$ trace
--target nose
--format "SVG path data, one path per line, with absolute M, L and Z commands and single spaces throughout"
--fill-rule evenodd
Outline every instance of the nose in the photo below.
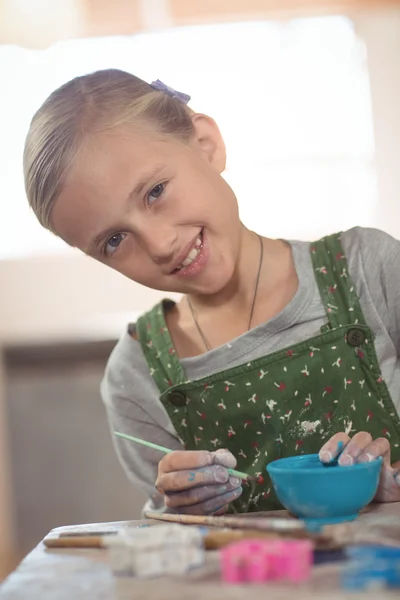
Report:
M 149 255 L 154 262 L 159 265 L 170 263 L 175 253 L 177 235 L 175 230 L 172 227 L 164 225 L 159 225 L 156 227 L 148 227 L 140 232 L 140 244 Z

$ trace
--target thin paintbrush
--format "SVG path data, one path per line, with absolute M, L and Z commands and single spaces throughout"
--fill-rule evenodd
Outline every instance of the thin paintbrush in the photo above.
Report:
M 173 451 L 173 450 L 155 444 L 139 438 L 135 437 L 122 433 L 114 431 L 114 435 L 143 445 L 150 448 L 157 450 L 164 453 L 169 453 Z M 228 473 L 241 479 L 251 481 L 255 479 L 255 477 L 245 473 L 238 471 L 234 469 L 228 468 Z

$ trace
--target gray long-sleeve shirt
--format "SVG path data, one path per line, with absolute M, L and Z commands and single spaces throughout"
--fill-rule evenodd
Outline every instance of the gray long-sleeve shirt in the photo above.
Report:
M 400 414 L 400 242 L 378 230 L 363 228 L 354 228 L 343 233 L 342 243 L 349 267 L 349 271 L 357 290 L 366 321 L 376 336 L 375 343 L 380 366 L 398 413 Z M 180 360 L 188 378 L 192 380 L 209 376 L 213 373 L 245 363 L 317 335 L 327 319 L 314 275 L 309 250 L 309 242 L 290 242 L 300 286 L 294 297 L 280 313 L 270 320 L 258 326 L 226 345 L 196 357 L 187 358 Z M 172 449 L 182 449 L 176 433 L 167 413 L 159 399 L 159 391 L 151 376 L 139 343 L 126 330 L 111 354 L 101 386 L 101 392 L 111 429 L 121 431 L 153 442 Z M 130 480 L 144 490 L 150 496 L 145 509 L 160 509 L 164 506 L 162 496 L 154 489 L 160 453 L 114 436 L 114 442 L 118 456 Z

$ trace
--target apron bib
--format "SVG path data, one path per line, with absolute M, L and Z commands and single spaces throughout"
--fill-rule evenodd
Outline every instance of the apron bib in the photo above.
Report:
M 351 436 L 358 431 L 368 431 L 374 438 L 386 437 L 391 441 L 393 462 L 400 459 L 400 422 L 385 382 L 382 378 L 374 346 L 373 335 L 365 321 L 355 288 L 351 280 L 340 240 L 340 233 L 317 241 L 310 249 L 315 275 L 328 320 L 318 335 L 289 347 L 203 379 L 188 381 L 174 348 L 164 317 L 169 301 L 164 301 L 139 319 L 137 325 L 138 336 L 151 373 L 160 391 L 160 398 L 186 450 L 214 450 L 227 447 L 237 459 L 239 470 L 259 477 L 257 484 L 244 483 L 242 496 L 230 506 L 233 512 L 265 511 L 281 508 L 266 471 L 266 465 L 276 459 L 298 454 L 317 453 L 325 441 L 337 432 L 344 431 Z

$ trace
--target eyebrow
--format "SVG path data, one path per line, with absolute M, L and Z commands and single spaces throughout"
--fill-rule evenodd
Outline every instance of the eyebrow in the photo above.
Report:
M 148 172 L 143 174 L 139 180 L 136 185 L 125 200 L 125 204 L 128 206 L 134 198 L 138 196 L 153 178 L 157 175 L 162 172 L 166 165 L 161 164 L 157 164 Z M 92 253 L 94 249 L 99 247 L 101 241 L 111 235 L 118 230 L 118 226 L 113 226 L 99 232 L 90 242 L 88 246 L 87 253 L 88 254 Z
M 138 182 L 135 187 L 129 195 L 127 199 L 127 204 L 136 196 L 140 194 L 148 183 L 150 181 L 164 169 L 165 165 L 161 164 L 157 164 L 148 172 L 143 174 L 141 178 Z

